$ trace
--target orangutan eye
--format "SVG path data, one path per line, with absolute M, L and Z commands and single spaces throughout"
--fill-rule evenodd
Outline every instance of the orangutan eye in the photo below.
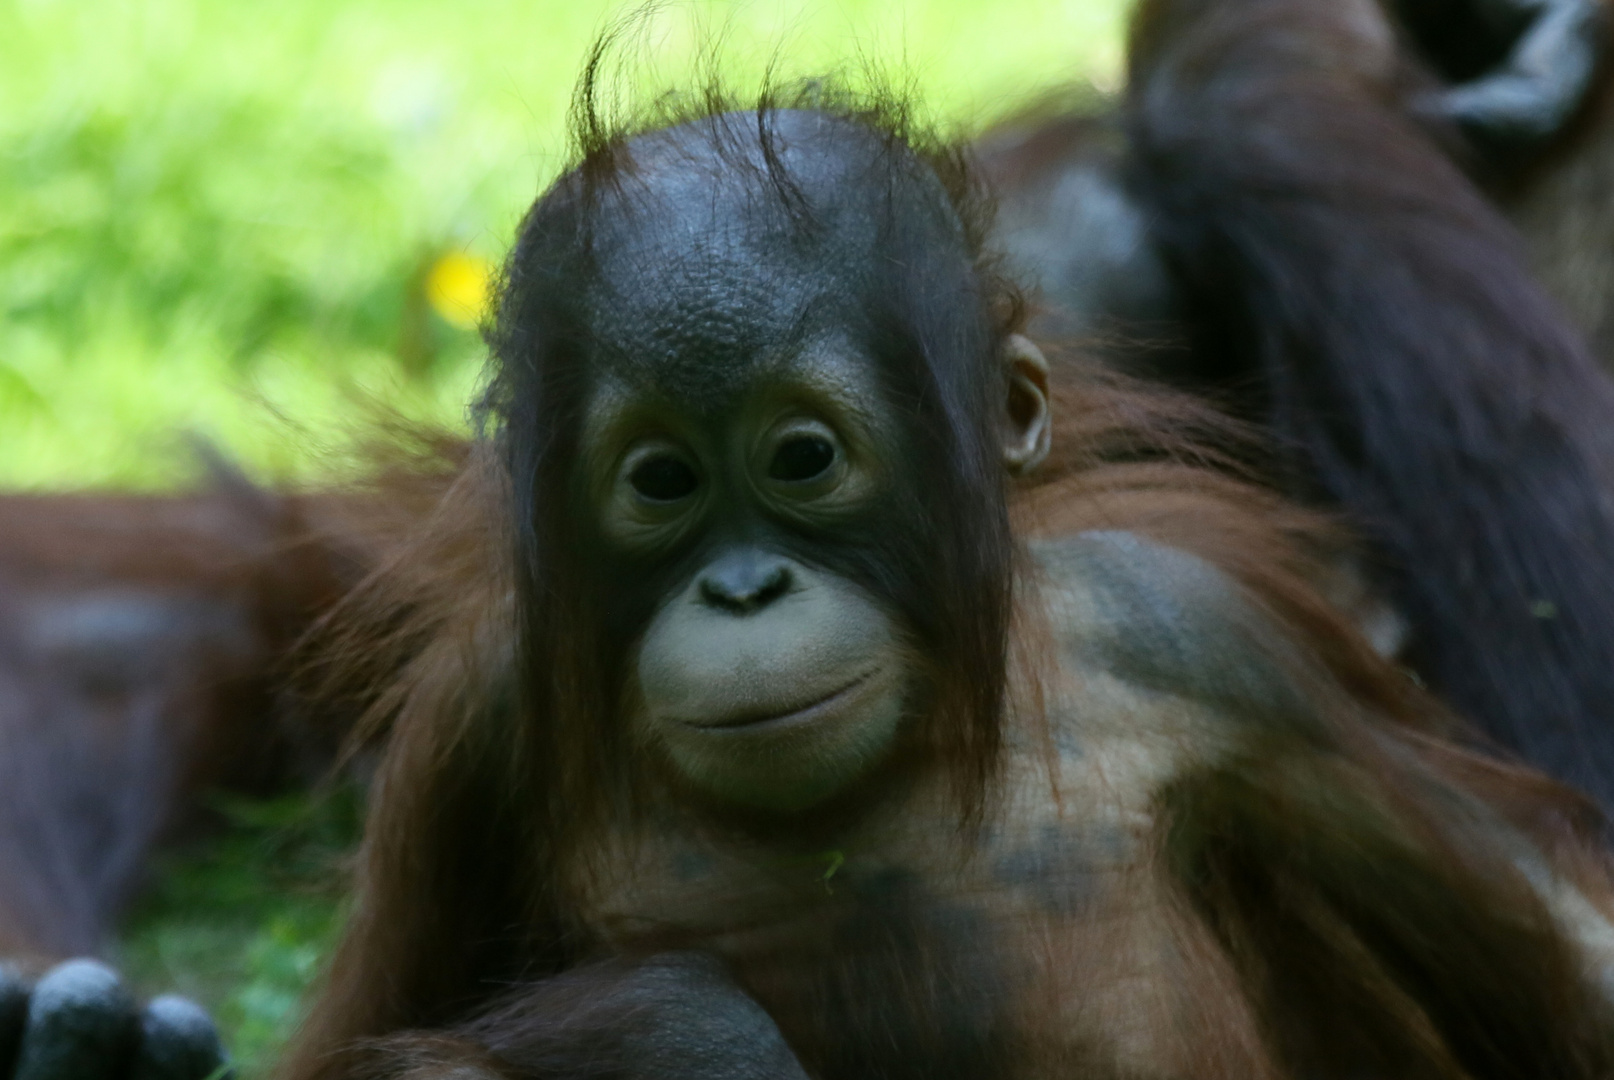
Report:
M 668 455 L 658 455 L 642 462 L 633 469 L 628 478 L 630 484 L 641 497 L 655 502 L 673 502 L 691 495 L 698 487 L 698 478 L 692 468 L 679 458 Z
M 836 449 L 830 441 L 818 435 L 797 435 L 788 438 L 779 445 L 768 467 L 768 475 L 771 479 L 788 482 L 799 482 L 813 479 L 821 475 L 835 463 Z

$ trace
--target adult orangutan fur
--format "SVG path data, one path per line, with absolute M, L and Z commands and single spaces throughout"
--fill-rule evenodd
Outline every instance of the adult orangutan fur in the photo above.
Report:
M 360 592 L 348 648 L 361 666 L 399 649 L 409 660 L 374 715 L 392 731 L 375 790 L 354 917 L 284 1073 L 291 1080 L 344 1077 L 1014 1076 L 1603 1077 L 1614 1064 L 1610 881 L 1579 830 L 1576 804 L 1546 781 L 1460 748 L 1442 709 L 1378 655 L 1307 584 L 1328 535 L 1315 519 L 1192 459 L 1212 422 L 1182 403 L 1139 395 L 1073 366 L 1039 369 L 1013 288 L 993 274 L 975 191 L 957 156 L 888 110 L 862 108 L 818 84 L 800 101 L 775 95 L 749 114 L 714 105 L 622 132 L 595 123 L 584 81 L 579 163 L 531 211 L 505 273 L 487 439 L 446 480 L 412 554 Z M 726 334 L 795 288 L 791 264 L 844 232 L 888 260 L 891 283 L 855 276 L 864 293 L 888 289 L 947 330 L 901 361 L 885 356 L 870 416 L 897 390 L 908 413 L 885 421 L 904 466 L 859 513 L 898 515 L 864 543 L 887 560 L 888 579 L 868 577 L 825 525 L 806 564 L 875 591 L 907 634 L 917 703 L 891 742 L 804 807 L 690 775 L 647 723 L 640 640 L 690 594 L 682 578 L 630 562 L 666 550 L 613 525 L 589 442 L 644 369 L 673 400 L 773 374 L 687 349 L 709 323 L 631 321 L 711 301 Z M 1348 6 L 1263 0 L 1151 0 L 1135 27 L 1135 103 L 1153 161 L 1183 159 L 1242 115 L 1261 139 L 1338 159 L 1305 103 L 1384 135 L 1350 91 L 1381 76 L 1388 53 Z M 1328 199 L 1336 173 L 1301 171 L 1287 190 L 1297 223 L 1336 223 L 1295 234 L 1292 251 L 1347 242 Z M 688 225 L 729 211 L 754 274 L 738 282 Z M 701 472 L 664 463 L 629 480 L 663 508 L 694 498 Z M 1029 465 L 1050 395 L 1057 425 L 1049 459 L 1014 486 L 980 468 L 1000 438 L 1011 469 Z M 801 244 L 752 249 L 747 212 Z M 968 257 L 974 286 L 927 292 Z M 903 592 L 912 559 L 924 559 L 928 593 Z M 737 620 L 772 601 L 720 596 Z M 662 351 L 665 361 L 615 345 L 617 332 Z M 754 313 L 727 300 L 763 281 Z M 609 379 L 584 367 L 610 344 Z M 929 548 L 901 545 L 922 524 Z M 955 218 L 931 216 L 939 192 Z
M 1253 34 L 1212 77 L 1185 70 L 1180 87 L 1135 83 L 1126 110 L 1015 124 L 983 140 L 985 163 L 1003 197 L 1002 237 L 1014 261 L 1039 276 L 1047 309 L 1032 332 L 1087 336 L 1120 368 L 1190 386 L 1274 428 L 1294 495 L 1336 505 L 1370 543 L 1366 571 L 1406 621 L 1378 636 L 1440 696 L 1530 762 L 1614 805 L 1614 734 L 1614 530 L 1614 384 L 1531 272 L 1516 234 L 1448 156 L 1453 144 L 1430 131 L 1429 102 L 1458 106 L 1487 79 L 1457 85 L 1445 99 L 1377 4 L 1351 4 L 1352 16 L 1385 45 L 1376 70 L 1344 69 L 1320 49 L 1315 72 L 1275 70 L 1272 38 Z M 1134 56 L 1134 73 L 1176 50 L 1201 48 L 1206 23 L 1159 25 Z M 1590 0 L 1557 0 L 1540 6 L 1548 30 L 1601 9 Z M 1424 41 L 1437 47 L 1441 6 L 1405 5 L 1410 16 L 1429 15 Z M 1569 256 L 1550 255 L 1551 273 L 1591 283 Z M 1551 195 L 1553 213 L 1571 204 Z
M 194 793 L 214 786 L 258 795 L 323 775 L 347 725 L 320 726 L 315 713 L 291 708 L 285 662 L 311 622 L 350 586 L 346 561 L 334 547 L 314 543 L 320 500 L 271 497 L 232 478 L 213 492 L 188 496 L 7 495 L 0 504 L 0 867 L 0 958 L 56 959 L 99 952 L 120 909 L 140 882 L 153 843 L 192 816 Z
M 1455 120 L 1454 154 L 1500 206 L 1525 239 L 1532 267 L 1557 301 L 1587 335 L 1594 354 L 1605 367 L 1614 367 L 1614 198 L 1614 41 L 1614 16 L 1605 0 L 1552 0 L 1548 3 L 1441 1 L 1404 5 L 1400 13 L 1410 43 L 1447 85 L 1420 102 L 1420 111 L 1438 122 Z
M 222 789 L 259 796 L 323 775 L 347 725 L 318 710 L 295 708 L 283 680 L 293 644 L 351 582 L 350 570 L 366 559 L 344 553 L 324 530 L 361 501 L 269 496 L 227 474 L 213 492 L 184 496 L 11 495 L 0 498 L 0 1064 L 0 1077 L 45 1080 L 133 1076 L 148 1080 L 200 1080 L 216 1074 L 225 1054 L 210 1018 L 197 1004 L 169 995 L 138 1002 L 110 967 L 84 957 L 103 952 L 121 910 L 149 872 L 148 858 L 156 842 L 200 823 L 199 791 Z

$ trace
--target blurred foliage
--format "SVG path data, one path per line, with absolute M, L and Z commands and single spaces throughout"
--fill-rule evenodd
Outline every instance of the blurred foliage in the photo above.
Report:
M 217 0 L 0 0 L 0 486 L 171 486 L 189 479 L 176 450 L 186 434 L 210 437 L 257 476 L 298 481 L 329 475 L 344 446 L 341 421 L 358 399 L 387 401 L 407 414 L 456 422 L 474 385 L 480 356 L 461 271 L 499 258 L 523 209 L 565 159 L 564 115 L 580 55 L 618 5 L 547 0 L 357 0 L 256 5 Z M 1112 80 L 1118 68 L 1118 0 L 835 0 L 805 7 L 796 0 L 668 3 L 643 29 L 644 86 L 672 85 L 701 34 L 721 39 L 742 86 L 777 50 L 788 73 L 815 74 L 867 55 L 911 78 L 922 100 L 961 122 L 996 114 L 1031 91 L 1083 75 Z
M 296 1017 L 301 996 L 317 974 L 321 958 L 340 926 L 348 864 L 359 833 L 360 795 L 347 785 L 317 795 L 299 794 L 266 801 L 216 798 L 218 828 L 162 854 L 153 869 L 153 884 L 132 914 L 114 959 L 142 995 L 176 991 L 204 1004 L 216 1017 L 237 1064 L 240 1080 L 263 1077 Z
M 565 161 L 564 117 L 580 56 L 617 5 L 588 0 L 285 0 L 273 5 L 214 0 L 0 0 L 0 487 L 169 487 L 187 482 L 185 438 L 203 435 L 261 479 L 311 483 L 339 472 L 355 402 L 383 401 L 406 415 L 456 423 L 474 388 L 481 354 L 474 326 L 484 284 L 527 204 Z M 341 917 L 339 864 L 357 836 L 353 800 L 347 796 L 220 806 L 232 828 L 167 856 L 124 941 L 122 958 L 144 990 L 180 989 L 215 1009 L 248 1078 L 261 1074 Z M 907 79 L 926 106 L 969 128 L 1006 111 L 1035 91 L 1083 77 L 1106 86 L 1119 74 L 1121 0 L 800 0 L 693 1 L 668 5 L 644 30 L 643 88 L 671 86 L 698 41 L 721 38 L 741 86 L 778 51 L 786 73 L 819 74 L 869 56 Z

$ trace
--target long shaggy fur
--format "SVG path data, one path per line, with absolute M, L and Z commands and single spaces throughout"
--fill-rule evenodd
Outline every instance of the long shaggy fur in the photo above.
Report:
M 1528 272 L 1509 228 L 1394 102 L 1396 71 L 1388 43 L 1369 32 L 1377 16 L 1323 0 L 1235 0 L 1221 5 L 1146 3 L 1133 33 L 1130 126 L 1138 164 L 1136 187 L 1151 206 L 1206 354 L 1247 358 L 1259 367 L 1276 436 L 1304 457 L 1298 479 L 1338 502 L 1383 552 L 1383 571 L 1415 630 L 1409 660 L 1443 698 L 1523 756 L 1614 806 L 1614 509 L 1609 497 L 1614 454 L 1614 386 Z
M 1452 724 L 1412 682 L 1383 662 L 1309 584 L 1339 541 L 1326 522 L 1240 480 L 1230 426 L 1184 400 L 1143 393 L 1066 363 L 1056 373 L 1060 451 L 1039 477 L 1012 491 L 950 492 L 955 537 L 982 543 L 969 557 L 1004 574 L 940 578 L 936 591 L 986 581 L 941 599 L 980 618 L 944 658 L 990 688 L 990 702 L 972 696 L 939 767 L 963 772 L 919 840 L 944 853 L 969 846 L 978 805 L 1013 796 L 996 740 L 1011 661 L 1034 676 L 1039 660 L 1035 585 L 1019 543 L 988 512 L 1025 535 L 1122 530 L 1197 556 L 1224 572 L 1273 637 L 1228 646 L 1237 663 L 1282 671 L 1300 699 L 1249 697 L 1241 668 L 1214 689 L 1274 731 L 1235 755 L 1186 772 L 1137 812 L 1152 821 L 1157 850 L 1110 923 L 1091 918 L 1069 897 L 1053 898 L 1064 923 L 1010 911 L 994 950 L 1012 976 L 1049 972 L 1054 986 L 1114 984 L 1157 1012 L 1119 1025 L 1189 1076 L 1520 1075 L 1601 1076 L 1610 1062 L 1600 1002 L 1571 962 L 1573 947 L 1521 870 L 1500 855 L 1492 837 L 1502 822 L 1565 866 L 1583 868 L 1587 894 L 1607 900 L 1600 866 L 1559 856 L 1586 851 L 1573 806 L 1549 785 L 1443 743 Z M 565 387 L 564 340 L 545 339 L 545 291 L 567 283 L 545 259 L 554 230 L 576 225 L 611 186 L 633 182 L 623 136 L 595 119 L 588 79 L 580 96 L 580 165 L 530 214 L 505 275 L 487 436 L 415 491 L 428 524 L 353 600 L 347 659 L 361 671 L 403 667 L 374 708 L 391 735 L 375 791 L 354 918 L 283 1075 L 298 1080 L 360 1076 L 617 1075 L 615 1026 L 633 1021 L 612 964 L 598 964 L 576 868 L 610 858 L 610 826 L 634 819 L 632 752 L 612 732 L 610 648 L 574 577 L 585 561 L 558 515 L 577 400 Z M 800 922 L 743 955 L 735 975 L 778 1023 L 809 1070 L 828 1077 L 1010 1075 L 1031 1056 L 1039 1024 L 1063 1046 L 1059 993 L 1007 1015 L 959 937 L 918 883 L 897 878 L 879 895 L 821 889 Z M 703 905 L 732 937 L 779 925 L 778 914 L 719 879 Z M 985 273 L 981 298 L 997 342 L 1018 327 L 1020 304 Z M 1242 39 L 1211 21 L 1187 70 L 1216 69 Z M 712 131 L 767 142 L 767 108 L 742 130 L 732 112 L 710 120 Z M 1127 1076 L 1124 1064 L 1074 1048 L 1069 1072 Z M 1140 990 L 1124 947 L 1137 933 L 1152 960 Z M 1177 1001 L 1196 1022 L 1185 1031 L 1150 1026 Z M 954 198 L 972 239 L 989 235 L 972 201 Z M 1139 41 L 1144 58 L 1168 14 L 1152 8 Z M 951 153 L 919 157 L 953 191 Z M 977 447 L 941 442 L 965 477 Z M 1139 108 L 1185 108 L 1166 88 Z M 889 114 L 836 104 L 835 112 L 868 121 Z M 770 189 L 787 206 L 792 186 L 782 174 Z M 369 636 L 385 643 L 379 666 L 364 650 Z M 1182 628 L 1142 601 L 1181 641 Z M 1321 966 L 1290 964 L 1289 947 Z M 1312 243 L 1348 244 L 1332 231 Z

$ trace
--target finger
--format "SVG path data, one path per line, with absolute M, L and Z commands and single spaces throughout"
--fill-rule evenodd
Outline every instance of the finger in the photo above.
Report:
M 232 1074 L 222 1069 L 228 1060 L 214 1023 L 201 1007 L 184 998 L 170 995 L 156 998 L 149 1003 L 140 1018 L 140 1040 L 130 1080 L 208 1080 L 215 1077 L 222 1078 Z
M 111 1080 L 123 1070 L 133 1049 L 137 1032 L 136 1011 L 116 972 L 93 960 L 74 960 L 54 967 L 36 984 L 29 1004 L 15 1080 Z
M 21 1044 L 27 1013 L 29 996 L 28 985 L 19 972 L 5 964 L 0 964 L 0 1080 L 11 1076 Z
M 1432 112 L 1454 122 L 1479 141 L 1519 146 L 1541 142 L 1564 130 L 1590 92 L 1609 46 L 1608 14 L 1600 0 L 1548 0 L 1498 69 L 1476 79 L 1435 93 L 1423 105 Z

